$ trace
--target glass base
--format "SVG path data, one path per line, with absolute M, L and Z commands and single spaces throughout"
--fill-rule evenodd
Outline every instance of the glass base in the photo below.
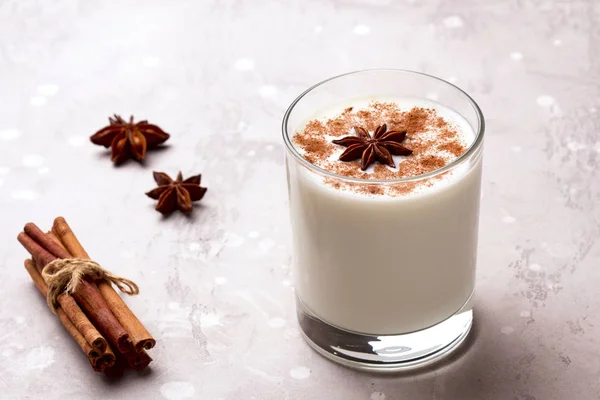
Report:
M 373 371 L 401 371 L 426 366 L 443 358 L 459 347 L 466 338 L 472 326 L 473 314 L 469 300 L 464 307 L 451 317 L 433 326 L 422 330 L 404 334 L 379 336 L 362 334 L 341 329 L 329 324 L 315 316 L 305 305 L 300 298 L 296 297 L 297 316 L 304 338 L 318 353 L 335 362 L 357 369 Z

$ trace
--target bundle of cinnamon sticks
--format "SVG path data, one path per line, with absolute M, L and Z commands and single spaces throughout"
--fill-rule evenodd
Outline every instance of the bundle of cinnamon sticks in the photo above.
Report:
M 145 368 L 152 360 L 146 351 L 154 347 L 156 342 L 139 320 L 128 307 L 110 283 L 106 280 L 94 281 L 89 278 L 83 277 L 72 294 L 64 293 L 58 295 L 56 313 L 64 327 L 82 349 L 95 371 L 102 371 L 109 375 L 119 375 L 127 368 L 138 370 Z M 89 256 L 63 217 L 59 217 L 55 219 L 51 232 L 45 233 L 32 223 L 25 224 L 24 231 L 18 235 L 18 240 L 33 258 L 25 260 L 25 267 L 40 292 L 46 297 L 48 290 L 48 285 L 41 273 L 47 265 L 57 259 L 65 259 L 76 258 L 89 260 Z

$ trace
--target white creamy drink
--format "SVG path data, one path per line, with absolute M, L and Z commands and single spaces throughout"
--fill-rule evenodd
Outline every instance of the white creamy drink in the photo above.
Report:
M 299 154 L 315 167 L 338 175 L 339 179 L 302 165 L 288 155 L 288 176 L 294 247 L 293 271 L 297 296 L 314 315 L 332 325 L 350 331 L 374 335 L 394 335 L 421 330 L 446 320 L 462 308 L 474 292 L 481 172 L 481 154 L 440 174 L 434 172 L 454 162 L 469 149 L 476 136 L 471 126 L 461 115 L 449 108 L 432 101 L 385 97 L 365 99 L 345 104 L 316 115 L 295 131 L 291 141 Z M 365 153 L 350 161 L 339 161 L 340 156 L 359 140 L 347 139 L 348 146 L 332 143 L 345 137 L 355 137 L 378 146 L 399 153 L 402 147 L 413 152 L 408 155 L 393 155 L 393 166 L 383 164 L 380 152 L 371 156 L 373 162 L 363 171 Z M 405 180 L 424 174 L 434 175 L 427 179 Z M 359 127 L 367 131 L 371 139 L 360 136 Z M 379 127 L 381 133 L 377 143 L 372 138 Z M 395 142 L 385 142 L 386 132 Z M 361 153 L 361 147 L 353 150 L 357 154 Z

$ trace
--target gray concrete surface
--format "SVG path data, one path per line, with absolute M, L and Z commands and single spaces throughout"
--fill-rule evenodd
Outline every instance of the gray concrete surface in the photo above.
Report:
M 5 399 L 233 399 L 451 400 L 456 399 L 522 400 L 600 399 L 600 2 L 592 0 L 432 1 L 353 0 L 305 1 L 76 1 L 1 0 L 0 5 L 0 323 L 0 398 Z M 296 326 L 289 270 L 289 228 L 280 123 L 285 107 L 307 86 L 341 72 L 378 67 L 414 69 L 446 78 L 468 91 L 480 104 L 487 118 L 475 332 L 465 349 L 443 365 L 414 374 L 379 376 L 347 370 L 321 358 L 302 341 Z M 25 222 L 32 220 L 45 227 L 60 214 L 65 215 L 92 256 L 108 268 L 139 282 L 142 294 L 127 301 L 158 339 L 151 369 L 142 374 L 130 373 L 116 383 L 95 374 L 36 292 L 21 264 L 26 255 L 14 238 Z M 173 134 L 167 150 L 150 153 L 144 166 L 132 162 L 115 169 L 103 149 L 89 144 L 88 139 L 114 112 L 149 119 Z M 144 192 L 154 187 L 152 169 L 174 174 L 180 169 L 187 175 L 201 172 L 209 192 L 192 217 L 161 218 Z

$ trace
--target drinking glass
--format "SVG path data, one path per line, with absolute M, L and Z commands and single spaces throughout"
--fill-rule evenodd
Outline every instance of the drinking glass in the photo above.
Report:
M 473 322 L 472 301 L 475 284 L 484 120 L 481 110 L 472 98 L 459 88 L 441 79 L 421 73 L 401 70 L 365 70 L 341 75 L 321 82 L 302 93 L 290 106 L 284 116 L 282 127 L 286 151 L 286 163 L 293 242 L 292 271 L 294 278 L 298 321 L 304 337 L 316 351 L 335 361 L 352 367 L 371 370 L 400 370 L 424 365 L 439 359 L 458 347 L 468 335 Z M 319 112 L 359 99 L 393 97 L 432 101 L 455 112 L 467 121 L 475 138 L 464 154 L 444 167 L 426 174 L 394 180 L 368 180 L 339 175 L 315 166 L 302 157 L 292 140 L 294 134 Z M 408 192 L 416 185 L 425 189 L 394 197 L 367 195 L 387 186 Z M 364 188 L 361 194 L 336 189 L 336 182 Z

